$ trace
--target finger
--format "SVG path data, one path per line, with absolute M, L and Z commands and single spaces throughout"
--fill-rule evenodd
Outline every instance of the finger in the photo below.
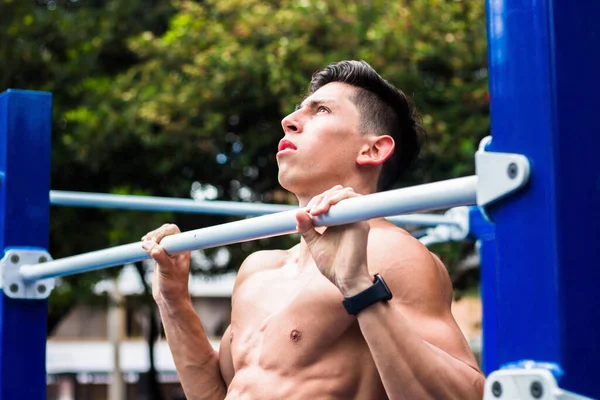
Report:
M 154 241 L 150 240 L 146 240 L 142 242 L 142 248 L 147 252 L 149 256 L 153 259 L 160 265 L 166 265 L 171 262 L 171 259 L 164 249 L 164 248 Z
M 322 197 L 322 195 L 318 195 L 318 196 L 313 197 L 308 203 L 304 209 L 308 212 L 310 212 L 313 207 L 320 202 L 320 200 Z
M 338 190 L 334 191 L 328 193 L 323 196 L 321 200 L 311 211 L 311 215 L 315 216 L 321 214 L 325 213 L 329 210 L 330 206 L 329 200 L 331 196 L 333 196 L 341 190 L 344 190 L 342 189 L 336 189 Z
M 343 199 L 351 197 L 355 197 L 356 194 L 351 187 L 343 188 L 341 185 L 337 190 L 329 192 L 324 196 L 319 205 L 315 207 L 315 212 L 313 213 L 311 212 L 312 215 L 316 215 L 328 212 L 331 206 L 332 205 L 337 203 Z
M 309 246 L 317 240 L 320 235 L 314 228 L 311 216 L 304 210 L 299 210 L 296 214 L 297 225 L 296 229 L 302 236 Z
M 345 189 L 339 192 L 334 194 L 328 198 L 328 201 L 330 205 L 332 205 L 336 204 L 345 199 L 355 197 L 360 197 L 361 195 L 357 193 L 351 188 L 345 188 Z
M 158 231 L 169 225 L 168 223 L 165 223 L 158 228 L 154 230 L 150 231 L 144 235 L 141 239 L 142 241 L 147 240 L 148 240 L 156 235 Z
M 167 236 L 180 233 L 180 230 L 177 225 L 173 224 L 165 224 L 160 228 L 151 236 L 146 239 L 148 240 L 152 240 L 156 242 L 156 243 L 160 243 L 162 239 L 166 236 Z
M 340 189 L 344 187 L 341 185 L 336 185 L 331 188 L 327 190 L 319 195 L 312 198 L 309 202 L 305 208 L 306 208 L 306 210 L 310 212 L 321 203 L 324 197 L 328 194 L 332 192 Z

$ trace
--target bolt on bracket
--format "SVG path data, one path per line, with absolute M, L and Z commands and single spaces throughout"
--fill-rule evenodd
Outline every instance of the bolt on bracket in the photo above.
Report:
M 591 398 L 587 397 L 563 390 L 559 386 L 554 376 L 549 370 L 540 368 L 529 369 L 525 368 L 511 368 L 496 371 L 490 374 L 486 380 L 483 400 L 495 400 L 499 399 L 514 400 L 533 400 L 537 399 L 548 400 L 594 400 Z
M 475 155 L 475 159 L 476 173 L 478 177 L 477 194 L 477 204 L 483 216 L 488 222 L 492 222 L 485 207 L 523 188 L 529 179 L 530 173 L 530 164 L 528 158 L 521 154 L 489 152 L 485 150 L 486 146 L 491 143 L 492 137 L 488 136 L 481 141 L 478 150 Z
M 47 299 L 55 286 L 55 278 L 49 278 L 35 281 L 27 282 L 22 279 L 20 272 L 20 266 L 25 265 L 37 264 L 53 260 L 48 252 L 40 249 L 22 249 L 14 248 L 6 251 L 4 256 L 0 261 L 0 287 L 4 292 L 6 296 L 17 299 Z

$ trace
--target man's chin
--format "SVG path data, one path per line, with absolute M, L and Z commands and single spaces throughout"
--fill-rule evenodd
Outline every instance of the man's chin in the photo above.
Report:
M 292 178 L 289 174 L 285 174 L 280 171 L 278 175 L 278 180 L 281 187 L 286 190 L 292 193 L 296 193 L 301 189 L 302 183 L 297 179 Z
M 280 185 L 280 186 L 284 189 L 288 191 L 293 192 L 293 189 L 294 187 L 288 180 L 282 179 L 280 176 L 278 180 Z

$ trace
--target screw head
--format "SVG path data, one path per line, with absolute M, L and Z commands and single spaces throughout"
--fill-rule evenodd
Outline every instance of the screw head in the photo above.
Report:
M 47 261 L 47 257 L 43 256 L 40 256 L 38 260 L 39 263 L 45 263 Z
M 530 387 L 530 391 L 531 395 L 535 398 L 541 398 L 543 394 L 543 388 L 542 384 L 538 381 L 533 381 Z
M 15 293 L 19 290 L 19 286 L 16 284 L 14 283 L 9 286 L 9 290 L 13 293 Z
M 515 179 L 518 173 L 518 167 L 516 163 L 513 162 L 509 164 L 507 170 L 508 177 L 511 179 Z
M 500 383 L 501 382 L 495 381 L 492 385 L 492 394 L 496 397 L 501 397 L 502 393 L 502 387 Z
M 20 257 L 17 254 L 13 254 L 15 255 L 12 255 L 10 259 L 12 263 L 16 264 L 20 261 Z
M 38 286 L 37 284 L 37 289 L 38 293 L 42 294 L 45 293 L 46 289 L 47 289 L 45 285 L 43 284 L 39 284 Z

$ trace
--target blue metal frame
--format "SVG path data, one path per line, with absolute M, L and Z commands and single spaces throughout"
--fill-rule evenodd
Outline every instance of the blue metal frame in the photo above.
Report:
M 498 328 L 496 294 L 497 255 L 496 249 L 494 225 L 488 222 L 483 216 L 477 207 L 471 207 L 469 211 L 469 234 L 477 240 L 477 246 L 480 258 L 480 274 L 482 306 L 482 369 L 486 375 L 497 369 L 498 365 Z
M 595 382 L 600 370 L 600 298 L 598 293 L 600 249 L 600 168 L 597 164 L 600 136 L 598 128 L 600 81 L 597 77 L 600 60 L 600 2 L 563 0 L 532 1 L 514 0 L 487 0 L 488 42 L 492 132 L 493 139 L 489 151 L 521 153 L 528 157 L 532 164 L 532 179 L 525 190 L 507 199 L 491 210 L 490 215 L 495 222 L 497 259 L 495 304 L 497 308 L 497 365 L 525 359 L 558 363 L 564 371 L 561 388 L 600 399 L 600 386 Z
M 558 363 L 564 372 L 561 384 L 565 389 L 600 399 L 600 385 L 594 383 L 600 369 L 600 297 L 597 286 L 600 281 L 600 245 L 600 168 L 596 164 L 600 135 L 595 132 L 600 108 L 600 81 L 596 77 L 600 63 L 600 2 L 563 0 L 530 1 L 516 0 L 486 0 L 493 141 L 487 150 L 525 154 L 532 163 L 532 179 L 526 189 L 491 208 L 489 213 L 495 223 L 493 227 L 481 225 L 478 237 L 481 243 L 484 308 L 484 369 L 489 372 L 507 363 L 525 359 Z M 0 95 L 0 249 L 19 247 L 47 248 L 48 234 L 51 98 L 49 94 L 21 91 L 9 91 Z M 0 399 L 45 399 L 46 301 L 14 300 L 1 294 L 0 299 Z
M 48 196 L 50 183 L 51 94 L 17 90 L 10 90 L 0 94 L 0 219 L 0 248 L 3 254 L 8 248 L 38 248 L 47 249 L 49 230 L 49 205 Z M 23 399 L 34 400 L 46 398 L 46 384 L 45 362 L 47 300 L 16 300 L 8 297 L 2 292 L 0 296 L 0 399 Z

